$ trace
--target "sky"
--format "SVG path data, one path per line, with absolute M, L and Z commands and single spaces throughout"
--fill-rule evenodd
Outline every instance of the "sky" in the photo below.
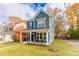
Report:
M 56 7 L 59 8 L 64 11 L 66 6 L 70 4 L 65 4 L 65 5 L 64 7 L 64 3 L 3 3 L 5 4 L 0 4 L 0 22 L 1 24 L 5 22 L 9 19 L 9 16 L 15 16 L 20 17 L 26 20 L 31 19 L 36 13 L 36 11 L 37 13 L 39 9 L 42 8 L 44 10 L 46 10 L 47 7 L 54 8 Z

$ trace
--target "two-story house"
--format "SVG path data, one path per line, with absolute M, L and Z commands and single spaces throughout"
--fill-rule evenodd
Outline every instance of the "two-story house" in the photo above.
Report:
M 54 41 L 54 19 L 53 15 L 49 14 L 42 10 L 39 10 L 34 17 L 26 22 L 26 28 L 27 26 L 26 30 L 20 31 L 20 41 L 22 44 L 22 33 L 26 33 L 26 42 L 29 43 L 34 43 L 38 44 L 42 43 L 48 45 Z

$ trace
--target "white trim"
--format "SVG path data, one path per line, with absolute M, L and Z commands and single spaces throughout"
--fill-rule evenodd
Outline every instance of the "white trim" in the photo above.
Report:
M 33 20 L 38 16 L 41 11 L 48 15 L 49 16 L 51 15 L 49 14 L 45 11 L 42 9 L 40 9 L 35 15 L 33 18 Z
M 53 41 L 54 43 L 54 28 L 55 24 L 54 23 L 54 18 L 52 14 L 49 21 L 51 22 L 49 22 L 50 28 L 49 27 L 50 39 L 50 43 L 49 43 L 50 45 Z
M 48 31 L 46 34 L 46 39 L 47 41 L 46 45 L 49 45 L 48 38 Z
M 41 18 L 36 20 L 38 21 L 37 24 L 37 28 L 45 27 L 46 26 L 45 22 L 46 18 Z M 44 26 L 41 25 L 44 24 Z M 42 26 L 39 26 L 40 25 Z
M 22 32 L 20 32 L 20 43 L 22 43 Z
M 40 39 L 40 31 L 39 33 L 39 41 Z
M 5 40 L 5 34 L 4 32 L 2 40 Z
M 31 42 L 31 31 L 30 33 L 30 44 Z

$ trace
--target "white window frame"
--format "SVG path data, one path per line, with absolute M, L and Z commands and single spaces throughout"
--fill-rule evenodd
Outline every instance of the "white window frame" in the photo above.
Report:
M 45 27 L 47 25 L 45 24 L 46 18 L 40 18 L 40 19 L 37 19 L 37 26 L 39 28 Z M 39 25 L 41 25 L 40 27 Z M 44 24 L 44 25 L 43 24 Z M 43 25 L 43 26 L 42 25 Z
M 32 22 L 29 22 L 29 26 L 32 27 Z

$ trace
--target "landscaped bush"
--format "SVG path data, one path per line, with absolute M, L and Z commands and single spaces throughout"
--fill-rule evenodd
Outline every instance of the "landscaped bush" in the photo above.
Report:
M 15 35 L 12 35 L 12 38 L 15 42 L 16 40 L 16 39 Z
M 69 28 L 68 34 L 68 38 L 71 39 L 79 39 L 79 28 L 78 30 L 74 30 L 71 28 L 70 30 Z

